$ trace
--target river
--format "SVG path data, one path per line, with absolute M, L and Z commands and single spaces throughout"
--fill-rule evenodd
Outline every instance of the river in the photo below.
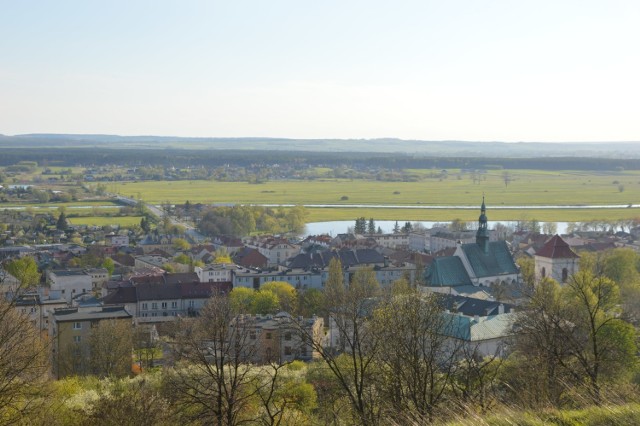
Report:
M 310 222 L 306 224 L 305 235 L 316 235 L 327 234 L 333 236 L 342 233 L 346 233 L 349 227 L 353 227 L 355 223 L 354 219 L 347 221 Z M 396 221 L 380 220 L 375 222 L 376 228 L 380 227 L 384 233 L 392 233 L 395 225 Z M 554 222 L 557 227 L 557 233 L 561 234 L 566 233 L 567 226 L 567 222 Z M 501 223 L 507 226 L 514 226 L 517 222 L 507 221 L 502 222 L 494 221 L 489 221 L 488 224 L 490 229 L 494 227 L 496 224 Z M 411 223 L 420 223 L 426 228 L 430 228 L 438 223 L 442 223 L 444 222 L 424 221 L 411 221 Z M 403 226 L 406 221 L 398 221 L 399 226 Z M 545 223 L 541 222 L 541 226 Z

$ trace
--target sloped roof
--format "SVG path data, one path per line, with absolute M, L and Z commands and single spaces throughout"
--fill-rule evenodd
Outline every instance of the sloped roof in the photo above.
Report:
M 482 317 L 477 320 L 473 318 L 449 313 L 451 321 L 450 327 L 444 333 L 465 341 L 481 341 L 505 337 L 513 334 L 512 325 L 515 319 L 515 313 L 508 313 L 486 317 Z
M 497 241 L 488 243 L 488 251 L 486 254 L 479 245 L 475 243 L 464 244 L 461 246 L 476 276 L 481 277 L 505 275 L 518 273 L 518 269 L 508 248 L 504 241 Z
M 466 316 L 489 316 L 499 314 L 499 308 L 501 304 L 504 310 L 503 313 L 509 313 L 514 307 L 514 305 L 495 301 L 485 300 L 462 296 L 447 295 L 443 295 L 443 301 L 447 309 L 461 313 Z
M 426 272 L 426 279 L 430 286 L 452 286 L 473 285 L 460 258 L 453 256 L 444 257 L 434 258 L 433 261 Z
M 136 288 L 132 286 L 130 287 L 120 287 L 116 290 L 108 294 L 100 300 L 106 305 L 118 305 L 128 303 L 137 303 Z
M 536 252 L 536 255 L 542 257 L 558 259 L 575 258 L 579 257 L 570 247 L 560 236 L 556 234 L 548 241 L 544 245 L 541 249 Z

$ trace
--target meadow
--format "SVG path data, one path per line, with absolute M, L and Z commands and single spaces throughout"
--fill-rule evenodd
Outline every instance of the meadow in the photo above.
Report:
M 431 170 L 412 170 L 409 172 L 423 176 L 419 182 L 391 182 L 370 180 L 324 179 L 305 181 L 271 181 L 261 184 L 252 184 L 244 182 L 190 181 L 149 181 L 110 184 L 109 189 L 128 197 L 140 198 L 151 204 L 190 202 L 208 204 L 216 203 L 269 204 L 310 204 L 408 206 L 412 205 L 479 206 L 484 193 L 489 210 L 492 206 L 581 205 L 627 205 L 640 203 L 640 172 L 623 171 L 606 173 L 578 171 L 551 172 L 534 170 L 508 170 L 509 180 L 505 185 L 504 170 L 494 170 L 477 176 L 450 169 L 446 174 Z M 447 209 L 309 208 L 309 221 L 340 220 L 363 216 L 383 220 L 449 220 L 453 218 L 476 220 L 477 210 Z M 492 209 L 490 215 L 491 220 L 519 220 L 524 217 L 547 221 L 564 221 L 615 220 L 640 216 L 637 208 L 614 209 L 500 210 Z

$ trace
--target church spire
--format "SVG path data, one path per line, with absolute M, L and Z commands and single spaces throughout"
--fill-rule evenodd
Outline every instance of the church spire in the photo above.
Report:
M 476 243 L 481 249 L 484 253 L 488 253 L 489 247 L 489 243 L 488 222 L 486 214 L 485 198 L 483 194 L 483 199 L 481 207 L 481 213 L 479 217 L 479 224 L 478 229 L 476 235 Z

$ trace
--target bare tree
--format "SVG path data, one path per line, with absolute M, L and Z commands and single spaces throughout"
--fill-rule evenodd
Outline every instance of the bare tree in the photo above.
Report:
M 391 413 L 401 422 L 408 421 L 418 423 L 433 419 L 436 408 L 444 399 L 453 379 L 461 346 L 460 342 L 449 338 L 454 330 L 453 317 L 444 314 L 444 309 L 438 296 L 434 294 L 422 297 L 416 290 L 409 290 L 401 294 L 394 295 L 376 310 L 376 328 L 381 346 L 379 361 L 384 371 L 385 382 L 382 386 L 386 401 L 390 402 Z
M 11 284 L 0 283 L 4 294 L 0 294 L 0 424 L 12 424 L 36 408 L 36 403 L 42 394 L 42 382 L 48 378 L 47 373 L 49 367 L 46 346 L 34 324 L 30 320 L 26 312 L 22 313 L 22 308 L 17 304 L 21 296 L 31 288 L 32 283 L 30 278 L 32 274 L 27 272 L 19 283 Z M 22 268 L 9 268 L 17 276 L 22 278 Z M 12 262 L 14 266 L 20 264 Z M 5 294 L 9 295 L 6 299 Z
M 106 319 L 98 322 L 91 330 L 88 346 L 90 356 L 89 363 L 91 372 L 96 375 L 106 377 L 114 376 L 121 377 L 127 376 L 131 371 L 131 354 L 133 347 L 133 331 L 130 319 Z
M 336 379 L 347 398 L 354 414 L 354 421 L 363 425 L 377 424 L 380 420 L 381 406 L 375 383 L 375 361 L 381 345 L 379 335 L 373 328 L 373 310 L 377 302 L 374 298 L 380 295 L 380 288 L 371 269 L 358 270 L 353 276 L 351 281 L 347 286 L 343 281 L 342 269 L 339 260 L 333 259 L 329 266 L 329 277 L 325 287 L 326 297 L 330 320 L 330 341 L 328 345 L 309 334 L 303 327 L 299 327 L 300 332 L 306 334 L 304 338 L 309 339 L 313 346 Z
M 188 419 L 216 425 L 237 425 L 256 420 L 251 414 L 251 407 L 257 391 L 256 375 L 248 363 L 254 356 L 257 346 L 251 333 L 255 331 L 252 322 L 234 311 L 226 295 L 214 295 L 209 301 L 198 318 L 182 320 L 178 327 L 183 331 L 178 335 L 176 357 L 180 360 L 177 366 L 168 376 L 168 386 L 181 409 L 181 415 Z

